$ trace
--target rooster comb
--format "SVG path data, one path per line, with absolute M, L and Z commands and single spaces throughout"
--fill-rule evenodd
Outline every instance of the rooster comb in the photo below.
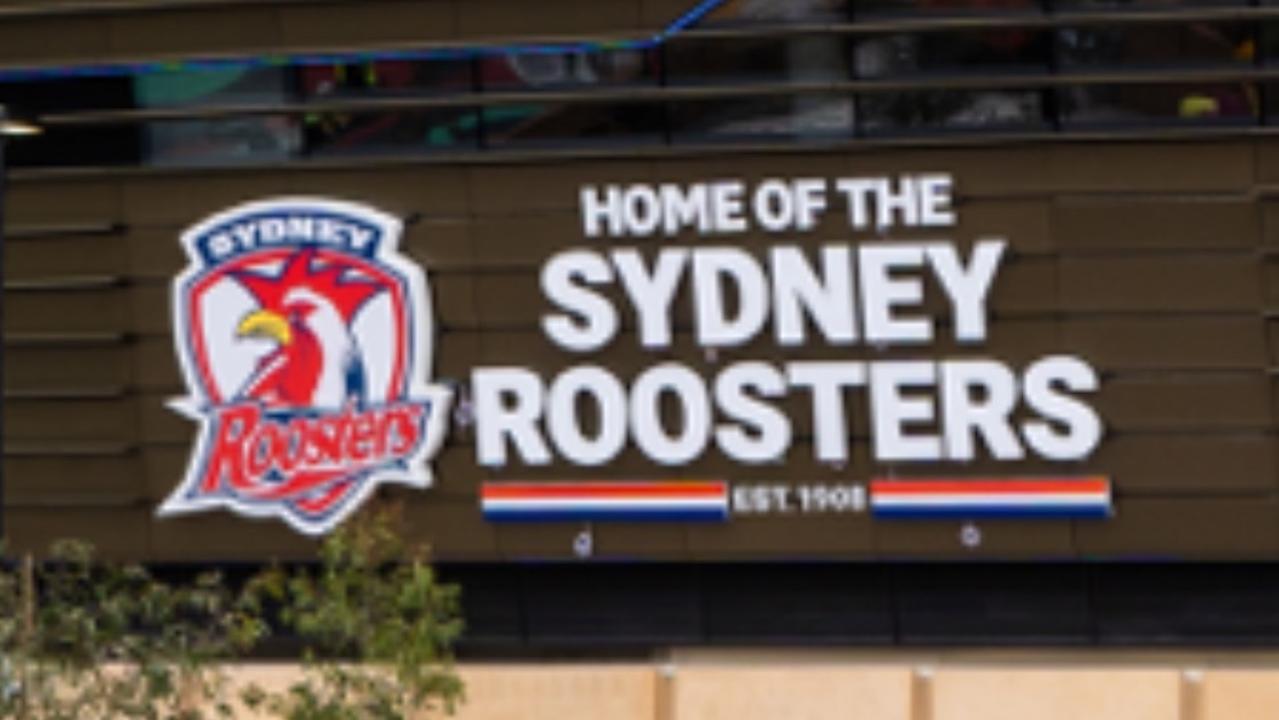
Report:
M 306 248 L 289 256 L 279 274 L 275 276 L 262 275 L 254 272 L 240 271 L 232 273 L 233 277 L 253 295 L 263 309 L 284 312 L 284 300 L 290 292 L 302 288 L 307 289 L 329 300 L 342 316 L 348 325 L 362 306 L 374 296 L 385 290 L 383 285 L 363 279 L 352 279 L 345 276 L 354 266 L 338 262 L 326 262 L 322 267 L 316 268 L 314 248 Z

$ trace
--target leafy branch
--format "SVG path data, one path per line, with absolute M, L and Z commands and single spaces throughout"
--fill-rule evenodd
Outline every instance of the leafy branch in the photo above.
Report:
M 250 590 L 262 605 L 278 604 L 283 622 L 305 643 L 304 676 L 284 693 L 271 696 L 251 688 L 247 699 L 253 705 L 266 708 L 272 716 L 293 720 L 402 720 L 430 712 L 453 713 L 464 691 L 452 665 L 451 648 L 462 631 L 458 588 L 440 584 L 423 551 L 410 552 L 398 538 L 386 514 L 373 521 L 346 526 L 324 542 L 318 569 L 289 572 L 277 569 L 260 576 Z
M 453 667 L 451 648 L 461 632 L 458 589 L 440 583 L 423 552 L 409 552 L 396 535 L 391 514 L 382 513 L 341 529 L 323 543 L 317 566 L 265 570 L 237 591 L 219 573 L 209 572 L 181 582 L 165 582 L 140 565 L 120 565 L 100 561 L 87 543 L 70 541 L 56 543 L 42 564 L 30 558 L 0 568 L 0 717 L 21 720 L 200 720 L 239 717 L 245 710 L 285 720 L 407 720 L 427 711 L 452 713 L 463 692 Z M 228 662 L 248 658 L 261 643 L 282 631 L 305 645 L 301 677 L 285 690 L 270 692 L 256 685 L 233 689 L 224 668 Z

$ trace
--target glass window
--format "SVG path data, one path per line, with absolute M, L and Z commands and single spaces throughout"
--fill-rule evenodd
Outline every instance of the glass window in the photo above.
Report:
M 298 93 L 305 100 L 319 100 L 339 98 L 412 96 L 436 94 L 466 93 L 474 90 L 473 64 L 468 60 L 385 60 L 365 63 L 311 64 L 294 69 Z
M 1260 54 L 1262 62 L 1268 64 L 1274 64 L 1279 61 L 1279 22 L 1259 22 L 1257 31 L 1260 48 Z
M 140 164 L 143 150 L 140 127 L 136 125 L 45 126 L 42 135 L 14 138 L 5 144 L 5 164 L 11 167 L 65 167 L 130 166 Z
M 1159 84 L 1128 84 L 1094 85 L 1063 88 L 1058 91 L 1058 102 L 1063 122 L 1068 125 L 1180 124 L 1253 124 L 1259 115 L 1259 95 L 1254 85 L 1243 83 L 1163 83 Z
M 610 103 L 600 102 L 566 103 L 562 102 L 490 106 L 482 110 L 484 144 L 489 147 L 533 146 L 552 147 L 611 144 L 644 145 L 661 143 L 664 138 L 664 110 L 659 103 Z
M 238 117 L 148 122 L 141 128 L 147 163 L 163 166 L 200 166 L 283 161 L 295 156 L 302 144 L 296 119 L 280 115 L 245 115 Z M 144 74 L 134 78 L 133 91 L 136 106 L 142 108 L 172 108 L 251 104 L 281 105 L 289 100 L 287 71 L 283 68 L 248 69 L 234 68 L 221 70 L 173 71 Z
M 58 125 L 46 123 L 45 132 L 39 136 L 22 138 L 7 145 L 6 164 L 17 167 L 60 166 L 131 165 L 139 162 L 142 152 L 142 133 L 135 125 Z M 132 79 L 128 78 L 70 78 L 0 84 L 0 99 L 11 116 L 26 120 L 38 121 L 43 116 L 107 110 L 126 110 L 135 107 Z
M 570 89 L 600 86 L 655 85 L 660 81 L 660 68 L 657 53 L 653 51 L 616 50 L 587 53 L 543 54 L 533 53 L 513 54 L 479 60 L 480 83 L 484 90 L 511 91 Z
M 672 108 L 672 137 L 674 141 L 692 141 L 750 139 L 766 138 L 815 139 L 851 137 L 853 131 L 854 105 L 851 97 L 844 95 L 801 95 L 756 98 L 691 101 L 675 104 Z
M 478 114 L 475 109 L 463 107 L 439 108 L 355 113 L 312 113 L 303 119 L 306 151 L 308 155 L 322 157 L 391 154 L 415 154 L 472 150 L 478 147 Z
M 1267 124 L 1272 125 L 1279 125 L 1279 83 L 1269 83 L 1264 86 L 1264 107 Z
M 132 85 L 136 107 L 153 108 L 282 103 L 289 99 L 288 69 L 273 68 L 154 72 L 136 76 Z
M 1159 67 L 1173 65 L 1213 65 L 1250 64 L 1254 61 L 1256 50 L 1251 27 L 1245 23 L 1188 22 L 1147 25 L 1107 26 L 1087 26 L 1076 28 L 1064 28 L 1058 31 L 1058 43 L 1062 67 Z
M 11 115 L 27 118 L 33 118 L 39 115 L 101 110 L 129 109 L 135 106 L 133 79 L 125 77 L 115 78 L 82 78 L 46 79 L 0 83 L 0 100 L 7 108 Z
M 145 161 L 150 165 L 188 167 L 281 162 L 295 157 L 303 144 L 298 119 L 281 115 L 202 119 L 154 121 L 141 125 L 145 147 Z
M 826 22 L 847 18 L 850 0 L 729 0 L 704 18 L 703 25 L 734 25 L 760 23 L 793 22 Z
M 899 134 L 919 132 L 954 131 L 1009 131 L 1043 129 L 1047 127 L 1041 93 L 1036 90 L 924 90 L 866 93 L 858 96 L 858 111 L 863 132 L 869 135 Z
M 668 81 L 672 84 L 763 82 L 767 83 L 840 81 L 850 78 L 850 54 L 847 40 L 834 34 L 785 38 L 710 39 L 676 40 L 667 46 Z
M 901 75 L 938 74 L 1048 72 L 1051 42 L 1046 32 L 1012 28 L 981 31 L 898 34 L 864 38 L 857 44 L 855 66 L 858 77 L 881 78 Z

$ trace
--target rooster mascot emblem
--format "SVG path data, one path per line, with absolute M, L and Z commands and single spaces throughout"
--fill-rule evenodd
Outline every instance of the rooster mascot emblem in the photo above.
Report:
M 354 511 L 380 484 L 395 483 L 426 489 L 432 481 L 428 462 L 442 443 L 450 395 L 446 387 L 427 384 L 432 336 L 430 300 L 422 268 L 400 254 L 401 223 L 394 217 L 362 205 L 317 198 L 281 198 L 238 206 L 195 225 L 181 237 L 191 265 L 173 282 L 175 344 L 189 393 L 170 406 L 201 426 L 185 479 L 158 511 L 162 517 L 221 508 L 252 517 L 279 518 L 306 535 L 324 535 Z

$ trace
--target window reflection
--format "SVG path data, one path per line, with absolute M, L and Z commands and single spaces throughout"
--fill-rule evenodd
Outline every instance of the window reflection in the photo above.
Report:
M 1151 124 L 1251 124 L 1259 115 L 1259 98 L 1255 87 L 1245 83 L 1165 83 L 1167 84 L 1098 85 L 1064 88 L 1057 93 L 1064 123 L 1080 125 Z
M 294 157 L 302 147 L 301 133 L 296 119 L 285 116 L 247 116 L 243 117 L 150 122 L 145 125 L 145 154 L 149 164 L 160 166 L 205 166 L 251 164 L 283 161 Z
M 306 152 L 313 156 L 349 156 L 387 154 L 417 154 L 475 149 L 479 133 L 477 110 L 470 108 L 433 108 L 423 110 L 353 113 L 313 113 L 304 118 Z
M 290 96 L 289 85 L 291 70 L 284 68 L 230 68 L 221 70 L 171 71 L 140 75 L 133 80 L 133 93 L 136 106 L 151 108 L 213 106 L 282 103 Z
M 801 95 L 707 101 L 690 101 L 674 105 L 672 109 L 672 138 L 677 141 L 752 139 L 766 137 L 801 139 L 816 139 L 852 136 L 855 105 L 850 97 L 843 95 Z
M 200 166 L 283 161 L 295 155 L 301 147 L 302 138 L 296 119 L 277 115 L 245 115 L 240 117 L 153 122 L 146 125 L 143 132 L 146 156 L 151 164 L 163 166 Z M 203 107 L 257 104 L 279 105 L 288 102 L 287 75 L 284 68 L 250 69 L 231 68 L 223 70 L 181 71 L 154 73 L 136 78 L 132 86 L 137 107 L 150 108 Z
M 675 41 L 667 49 L 668 77 L 671 84 L 771 82 L 816 82 L 846 80 L 850 77 L 850 62 L 849 41 L 837 35 L 806 35 L 792 38 L 709 39 Z
M 618 144 L 641 145 L 661 143 L 664 138 L 664 112 L 660 103 L 546 103 L 539 104 L 503 105 L 487 107 L 482 110 L 485 146 L 494 147 L 551 147 Z
M 295 69 L 298 91 L 303 100 L 314 100 L 374 96 L 408 96 L 428 94 L 470 92 L 474 86 L 471 62 L 464 60 L 384 60 L 362 63 L 313 64 Z
M 1041 92 L 1029 90 L 943 90 L 884 92 L 861 95 L 858 104 L 862 128 L 868 134 L 889 134 L 928 131 L 991 130 L 1014 131 L 1046 127 Z
M 882 78 L 896 75 L 981 73 L 1042 72 L 1047 70 L 1050 51 L 1049 34 L 1041 31 L 1012 28 L 970 32 L 898 34 L 865 38 L 857 45 L 855 65 L 858 76 L 868 78 Z
M 519 53 L 481 60 L 479 64 L 480 85 L 483 89 L 497 91 L 515 91 L 545 89 L 565 89 L 598 86 L 619 86 L 643 84 L 656 84 L 660 78 L 660 69 L 656 53 L 651 51 L 616 50 L 587 53 Z
M 1211 65 L 1251 64 L 1255 58 L 1256 50 L 1251 28 L 1245 23 L 1190 22 L 1171 24 L 1119 26 L 1090 26 L 1058 30 L 1058 41 L 1062 65 L 1068 67 Z

